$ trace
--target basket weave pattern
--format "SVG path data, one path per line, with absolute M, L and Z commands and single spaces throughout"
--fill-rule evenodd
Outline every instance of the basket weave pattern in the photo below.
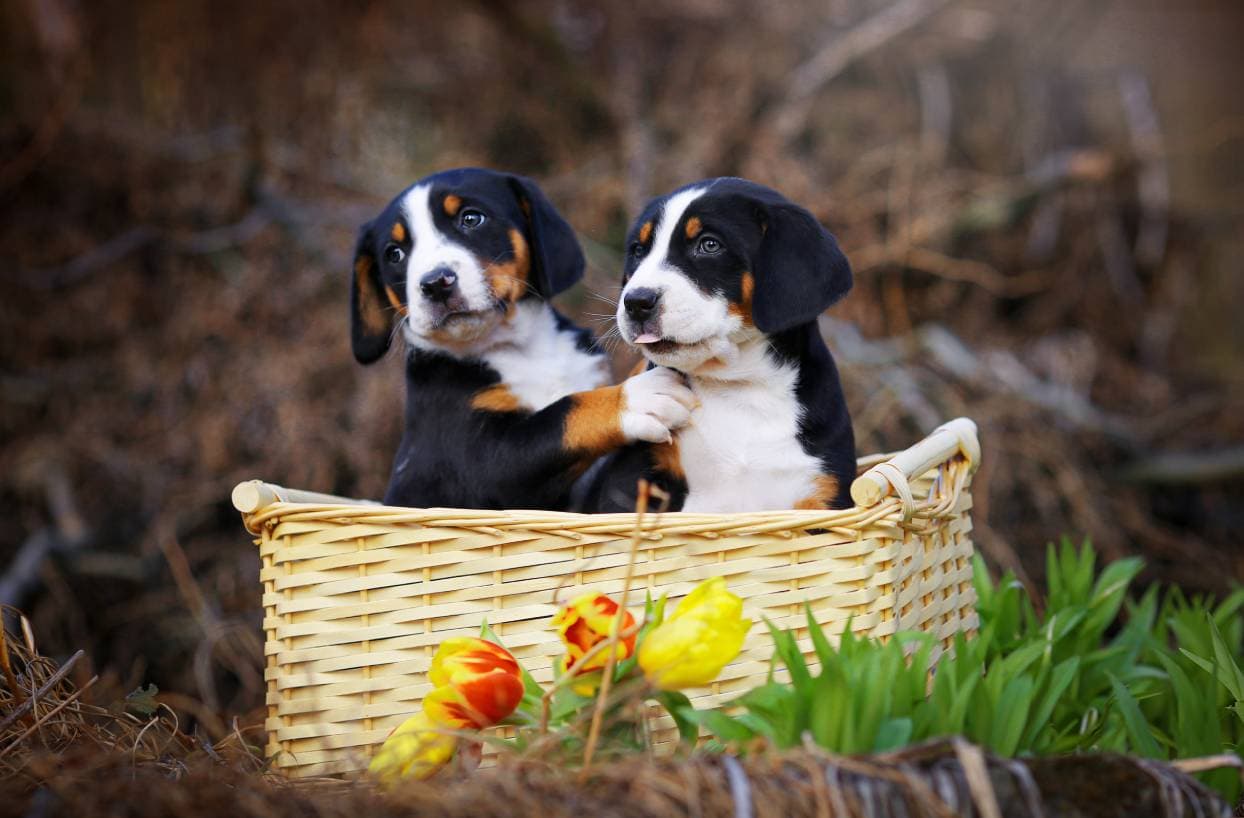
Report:
M 559 606 L 588 588 L 618 597 L 622 590 L 637 517 L 633 514 L 585 515 L 553 512 L 391 508 L 287 490 L 256 482 L 240 485 L 233 496 L 260 548 L 265 616 L 268 754 L 292 777 L 358 771 L 390 731 L 416 710 L 431 687 L 425 678 L 436 646 L 448 636 L 477 635 L 484 619 L 540 683 L 548 684 L 563 647 L 548 622 Z M 813 654 L 806 632 L 805 602 L 829 634 L 840 634 L 848 622 L 856 633 L 885 637 L 899 630 L 924 630 L 946 645 L 959 632 L 977 625 L 971 575 L 970 477 L 979 457 L 971 421 L 954 421 L 906 453 L 864 459 L 852 495 L 874 503 L 838 511 L 791 511 L 720 515 L 677 513 L 645 516 L 631 596 L 670 594 L 671 606 L 701 580 L 720 574 L 743 600 L 747 616 L 797 630 L 803 651 Z M 711 706 L 765 679 L 772 646 L 763 626 L 755 625 L 740 655 L 709 688 L 686 691 L 698 707 Z

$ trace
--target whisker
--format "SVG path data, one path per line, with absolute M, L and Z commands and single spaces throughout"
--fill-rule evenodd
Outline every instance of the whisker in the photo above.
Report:
M 609 296 L 589 288 L 586 290 L 590 295 L 616 308 L 618 302 L 618 298 Z

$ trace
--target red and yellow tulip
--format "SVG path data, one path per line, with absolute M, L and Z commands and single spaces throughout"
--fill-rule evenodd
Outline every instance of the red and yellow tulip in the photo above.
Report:
M 567 650 L 558 668 L 564 673 L 591 650 L 615 632 L 620 606 L 614 600 L 602 593 L 590 592 L 573 599 L 554 616 L 552 621 Z M 572 688 L 582 695 L 593 695 L 599 671 L 607 665 L 610 650 L 601 650 L 578 668 L 576 676 L 584 677 L 583 681 Z M 633 633 L 619 640 L 613 651 L 616 661 L 624 660 L 634 654 L 636 637 Z M 636 620 L 629 611 L 623 611 L 620 633 L 633 629 Z
M 727 590 L 723 577 L 716 577 L 700 584 L 683 600 L 666 620 L 647 634 L 639 649 L 638 662 L 645 675 L 654 686 L 664 690 L 674 690 L 705 685 L 714 680 L 724 667 L 740 653 L 746 633 L 753 622 L 742 617 L 742 599 Z
M 391 733 L 369 763 L 369 773 L 378 778 L 383 784 L 392 785 L 405 778 L 423 779 L 432 775 L 450 761 L 457 747 L 458 739 L 454 736 L 438 730 L 438 726 L 423 712 L 409 718 Z
M 524 689 L 518 662 L 506 649 L 486 640 L 468 637 L 457 637 L 443 641 L 433 659 L 428 679 L 436 688 L 424 698 L 424 711 L 436 724 L 459 729 L 480 729 L 497 724 L 511 714 L 522 700 Z

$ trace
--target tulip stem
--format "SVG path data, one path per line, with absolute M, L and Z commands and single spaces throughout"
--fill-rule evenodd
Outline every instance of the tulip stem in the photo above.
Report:
M 617 657 L 616 646 L 621 635 L 620 630 L 626 611 L 642 535 L 643 518 L 647 511 L 651 488 L 649 482 L 641 479 L 638 484 L 635 525 L 632 534 L 626 573 L 621 597 L 615 621 L 608 637 L 601 643 L 609 646 L 600 688 L 598 692 L 584 753 L 583 770 L 584 775 L 590 766 L 598 739 L 605 706 L 612 683 Z

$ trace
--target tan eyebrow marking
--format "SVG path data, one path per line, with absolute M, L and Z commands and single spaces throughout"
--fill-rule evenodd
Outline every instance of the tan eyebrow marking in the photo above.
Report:
M 653 223 L 650 219 L 642 225 L 638 235 L 638 239 L 641 244 L 647 244 L 652 235 L 653 227 Z
M 457 214 L 461 206 L 462 202 L 461 198 L 453 194 L 448 194 L 443 201 L 443 208 L 446 214 L 452 217 Z
M 688 239 L 693 239 L 702 231 L 703 227 L 701 220 L 697 217 L 693 216 L 686 221 L 685 228 L 685 234 Z
M 390 236 L 393 241 L 400 243 L 405 242 L 407 234 L 404 226 L 400 221 L 394 223 L 391 229 Z

